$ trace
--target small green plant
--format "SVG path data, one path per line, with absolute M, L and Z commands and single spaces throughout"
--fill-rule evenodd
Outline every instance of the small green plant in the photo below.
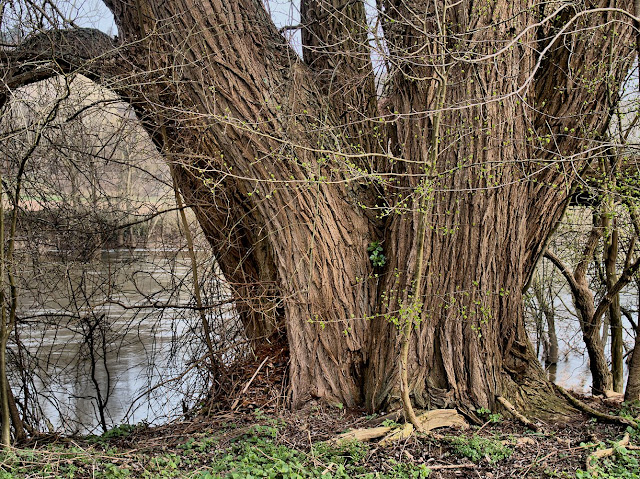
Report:
M 489 414 L 488 418 L 490 422 L 495 423 L 499 423 L 502 421 L 503 417 L 501 414 L 497 413 L 491 413 L 493 414 Z
M 431 471 L 425 464 L 414 465 L 414 464 L 395 462 L 394 460 L 394 465 L 385 477 L 393 478 L 422 479 L 427 478 Z
M 640 456 L 634 451 L 630 451 L 623 447 L 615 447 L 615 451 L 613 456 L 602 459 L 596 463 L 591 464 L 591 468 L 586 471 L 580 470 L 576 471 L 576 479 L 589 479 L 593 478 L 606 479 L 635 479 L 640 477 Z
M 497 413 L 492 413 L 489 409 L 482 407 L 478 409 L 476 409 L 476 414 L 481 417 L 486 417 L 489 422 L 494 423 L 499 423 L 502 421 L 503 417 L 501 414 Z
M 637 400 L 633 401 L 626 401 L 622 403 L 620 410 L 618 414 L 623 417 L 625 417 L 633 420 L 640 415 L 640 401 Z
M 192 437 L 187 440 L 184 444 L 177 446 L 178 448 L 183 450 L 187 453 L 197 452 L 199 453 L 203 453 L 208 451 L 215 447 L 219 442 L 215 437 L 206 436 L 198 440 Z
M 269 477 L 287 479 L 297 479 L 311 476 L 305 473 L 305 455 L 284 445 L 277 445 L 269 439 L 261 438 L 256 438 L 253 442 L 243 441 L 234 445 L 230 450 L 214 463 L 212 469 L 200 477 L 207 478 L 226 478 L 230 479 L 254 477 Z
M 390 427 L 392 428 L 400 426 L 400 424 L 399 423 L 395 421 L 390 419 L 386 419 L 380 424 L 384 427 Z
M 513 449 L 500 441 L 492 439 L 483 438 L 476 435 L 469 437 L 464 436 L 451 438 L 451 443 L 455 452 L 475 462 L 485 459 L 490 463 L 494 463 L 510 457 L 513 453 Z
M 369 258 L 371 261 L 374 267 L 383 267 L 386 263 L 386 257 L 383 253 L 383 249 L 379 241 L 373 241 L 368 246 L 367 250 L 370 254 Z
M 317 460 L 326 463 L 343 464 L 341 465 L 358 463 L 365 458 L 369 450 L 369 446 L 362 442 L 355 440 L 353 441 L 344 441 L 339 444 L 325 443 L 319 443 L 314 445 L 312 449 L 312 453 Z
M 114 427 L 106 432 L 99 436 L 91 436 L 87 437 L 88 441 L 91 442 L 102 445 L 108 444 L 111 440 L 123 438 L 127 437 L 132 434 L 137 427 L 136 425 L 123 424 Z

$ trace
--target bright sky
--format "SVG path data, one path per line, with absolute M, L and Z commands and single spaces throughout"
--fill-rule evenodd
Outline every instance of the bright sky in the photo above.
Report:
M 74 11 L 77 21 L 80 25 L 99 29 L 106 33 L 116 35 L 116 28 L 111 13 L 100 0 L 85 0 L 80 7 L 75 7 L 71 6 L 74 2 L 68 2 L 70 11 Z M 268 8 L 277 27 L 279 28 L 285 25 L 297 24 L 299 21 L 299 0 L 269 0 Z

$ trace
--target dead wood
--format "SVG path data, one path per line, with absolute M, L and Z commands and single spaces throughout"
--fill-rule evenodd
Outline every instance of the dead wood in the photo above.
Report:
M 394 428 L 381 426 L 382 427 L 378 427 L 352 430 L 342 434 L 331 440 L 333 442 L 354 441 L 369 441 L 383 436 L 390 432 Z
M 516 410 L 516 408 L 505 398 L 501 396 L 497 396 L 497 401 L 501 404 L 519 421 L 524 425 L 529 428 L 535 431 L 539 431 L 539 427 L 522 414 Z
M 379 444 L 384 447 L 390 445 L 394 442 L 404 439 L 408 438 L 414 432 L 414 427 L 412 423 L 407 423 L 402 426 L 397 428 L 396 428 L 388 434 L 381 440 Z
M 467 422 L 462 415 L 461 415 L 454 409 L 435 409 L 437 410 L 428 411 L 418 416 L 418 420 L 421 422 L 424 432 L 428 432 L 434 429 L 446 427 L 458 427 L 466 430 L 469 426 Z
M 627 432 L 621 440 L 614 444 L 614 446 L 610 448 L 598 450 L 589 455 L 587 459 L 586 464 L 587 470 L 594 470 L 597 460 L 613 455 L 616 449 L 616 448 L 628 446 L 630 441 L 630 437 Z
M 385 446 L 402 439 L 409 437 L 414 432 L 414 427 L 410 422 L 403 425 L 395 427 L 388 427 L 382 426 L 378 427 L 357 429 L 340 435 L 332 440 L 334 442 L 351 441 L 349 440 L 369 441 L 380 437 L 385 436 L 380 442 L 380 446 Z M 446 427 L 457 427 L 465 429 L 470 427 L 463 416 L 458 413 L 455 409 L 439 409 L 422 413 L 417 418 L 420 423 L 422 428 L 422 432 L 428 432 L 435 429 Z M 399 413 L 392 413 L 379 419 L 383 421 L 395 416 Z
M 269 358 L 269 356 L 267 356 L 258 367 L 251 378 L 250 379 L 246 384 L 239 395 L 234 402 L 231 408 L 232 412 L 236 408 L 240 401 L 242 397 L 246 392 L 253 381 L 262 368 Z

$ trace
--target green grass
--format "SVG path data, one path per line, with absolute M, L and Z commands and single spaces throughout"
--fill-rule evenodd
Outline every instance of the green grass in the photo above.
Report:
M 398 462 L 390 458 L 380 466 L 382 471 L 367 463 L 370 445 L 355 441 L 338 444 L 323 442 L 314 444 L 309 451 L 290 446 L 282 435 L 282 425 L 275 420 L 253 426 L 243 434 L 225 442 L 225 447 L 221 447 L 220 437 L 202 434 L 188 438 L 173 450 L 162 450 L 144 453 L 117 449 L 112 446 L 114 440 L 131 435 L 133 428 L 120 426 L 100 436 L 92 436 L 83 441 L 83 447 L 68 444 L 47 446 L 36 449 L 15 449 L 0 454 L 0 479 L 36 478 L 47 479 L 78 479 L 82 478 L 111 479 L 140 478 L 144 479 L 177 478 L 200 479 L 250 479 L 254 478 L 297 479 L 315 478 L 334 479 L 360 478 L 365 479 L 419 479 L 428 477 L 429 471 L 426 466 Z

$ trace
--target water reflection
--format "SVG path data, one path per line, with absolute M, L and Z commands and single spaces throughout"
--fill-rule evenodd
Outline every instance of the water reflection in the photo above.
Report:
M 161 422 L 181 411 L 183 394 L 199 389 L 196 382 L 203 381 L 196 368 L 179 382 L 169 382 L 146 396 L 140 397 L 142 392 L 182 373 L 193 359 L 202 355 L 198 317 L 189 307 L 192 300 L 190 262 L 185 254 L 163 251 L 108 251 L 97 261 L 83 265 L 72 265 L 52 262 L 27 270 L 21 296 L 22 306 L 19 340 L 24 349 L 22 364 L 33 391 L 37 391 L 40 410 L 39 424 L 69 433 L 100 432 L 100 410 L 102 404 L 105 422 L 108 427 L 124 422 L 135 423 L 145 421 L 152 424 Z M 211 315 L 228 316 L 230 311 L 211 311 Z M 37 398 L 29 397 L 27 407 L 33 407 Z M 12 382 L 17 385 L 21 379 L 15 374 Z
M 556 331 L 561 352 L 558 364 L 546 366 L 546 369 L 549 379 L 567 389 L 590 395 L 592 382 L 587 351 L 583 341 L 579 323 L 576 317 L 567 313 L 567 305 L 572 305 L 572 298 L 569 292 L 563 291 L 559 295 L 553 307 L 556 314 Z M 627 318 L 623 315 L 623 335 L 625 343 L 625 352 L 634 346 L 634 338 L 631 333 L 635 330 Z M 623 290 L 621 294 L 621 305 L 630 310 L 634 310 L 637 299 L 634 294 L 630 294 Z M 624 381 L 625 385 L 628 375 L 628 365 L 625 360 L 624 365 Z M 535 346 L 537 331 L 530 331 L 530 338 Z M 605 349 L 605 355 L 610 358 L 610 337 Z M 542 353 L 539 359 L 543 361 Z

